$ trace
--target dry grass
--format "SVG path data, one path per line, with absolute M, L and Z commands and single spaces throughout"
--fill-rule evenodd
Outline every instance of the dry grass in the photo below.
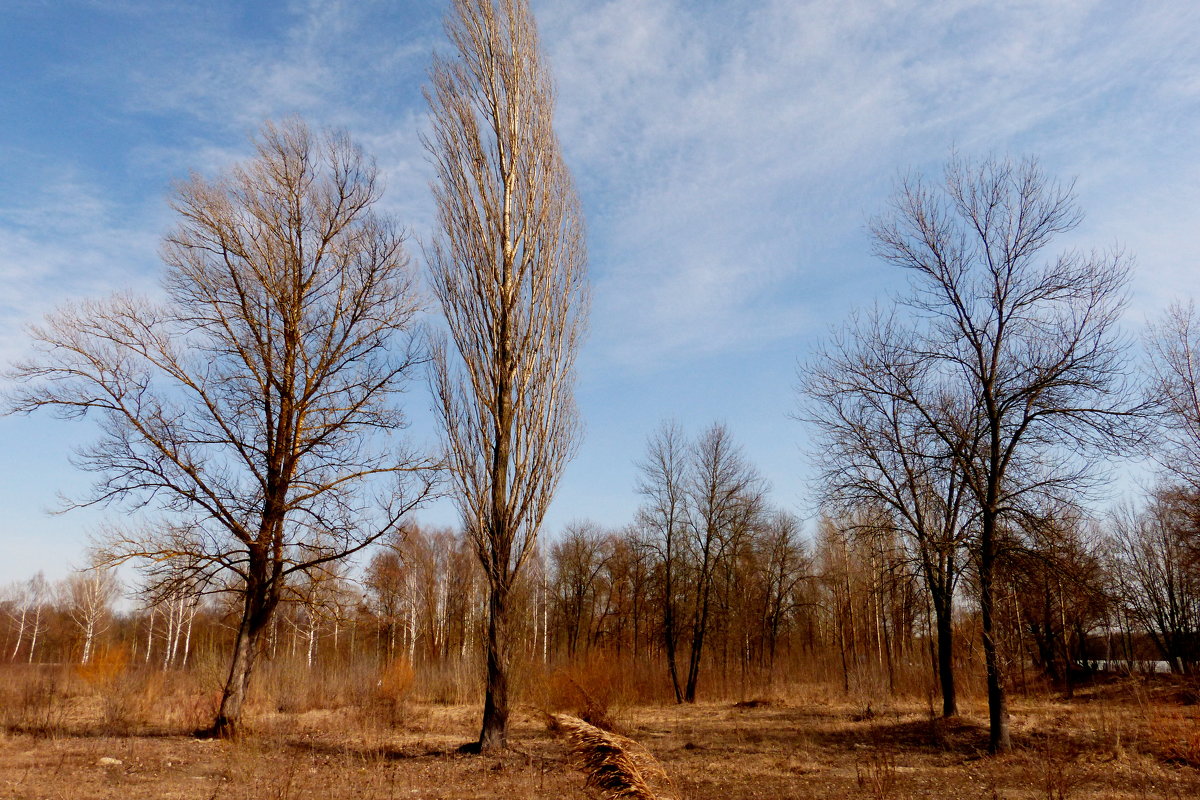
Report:
M 525 694 L 529 702 L 549 712 L 567 713 L 607 731 L 623 734 L 628 724 L 626 710 L 638 705 L 654 705 L 668 702 L 674 697 L 664 672 L 646 669 L 644 664 L 602 653 L 593 653 L 586 657 L 540 673 L 535 670 L 527 672 L 534 678 Z
M 462 756 L 456 748 L 478 734 L 478 705 L 432 704 L 415 698 L 398 666 L 394 685 L 384 683 L 378 670 L 346 675 L 317 674 L 311 680 L 327 683 L 328 699 L 293 675 L 263 673 L 245 739 L 232 743 L 194 740 L 187 734 L 211 708 L 212 688 L 198 675 L 130 670 L 102 679 L 73 670 L 5 670 L 0 679 L 0 798 L 273 798 L 277 800 L 347 798 L 583 798 L 597 795 L 571 767 L 572 761 L 532 707 L 513 715 L 513 751 L 500 757 Z M 621 718 L 629 737 L 651 749 L 681 796 L 690 800 L 910 798 L 1005 800 L 1179 800 L 1200 796 L 1200 771 L 1197 767 L 1200 709 L 1168 681 L 1152 685 L 1133 679 L 1078 692 L 1073 700 L 1016 697 L 1013 701 L 1014 752 L 1002 757 L 986 757 L 985 708 L 967 699 L 963 717 L 947 721 L 931 718 L 922 702 L 872 702 L 872 716 L 863 715 L 862 697 L 847 698 L 820 685 L 780 689 L 760 702 L 625 706 Z M 380 708 L 378 693 L 387 690 L 402 703 L 402 714 Z M 636 751 L 628 739 L 600 733 L 609 744 Z M 658 795 L 664 794 L 644 768 L 641 779 Z

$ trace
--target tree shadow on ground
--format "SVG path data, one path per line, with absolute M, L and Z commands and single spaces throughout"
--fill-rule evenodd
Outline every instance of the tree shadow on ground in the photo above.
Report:
M 958 717 L 889 722 L 877 720 L 856 722 L 850 727 L 811 730 L 808 734 L 809 740 L 826 747 L 848 750 L 864 746 L 885 747 L 893 751 L 924 752 L 937 752 L 973 755 L 986 751 L 988 744 L 988 732 L 987 727 Z
M 0 727 L 4 734 L 18 736 L 23 735 L 38 739 L 178 739 L 185 740 L 194 738 L 190 730 L 182 727 L 172 727 L 111 726 L 88 724 L 73 724 L 13 723 Z
M 450 759 L 462 757 L 455 747 L 428 747 L 414 746 L 368 745 L 357 746 L 344 743 L 335 744 L 317 740 L 289 738 L 283 746 L 294 752 L 305 753 L 314 755 L 339 757 L 352 756 L 372 761 L 412 761 L 426 759 Z
M 344 743 L 332 743 L 316 739 L 289 739 L 283 743 L 285 747 L 295 752 L 324 756 L 344 757 L 348 755 L 366 760 L 391 761 L 401 761 L 479 759 L 478 752 L 473 753 L 459 746 L 387 745 L 355 745 Z M 561 754 L 553 752 L 534 752 L 514 747 L 500 753 L 489 753 L 486 757 L 498 762 L 513 761 L 529 762 L 535 759 L 542 762 L 565 761 Z

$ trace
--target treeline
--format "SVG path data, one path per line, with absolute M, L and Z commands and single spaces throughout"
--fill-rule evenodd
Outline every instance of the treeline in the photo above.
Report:
M 585 521 L 574 523 L 538 548 L 515 593 L 513 637 L 523 675 L 597 661 L 637 675 L 629 683 L 642 699 L 752 698 L 793 682 L 826 682 L 833 689 L 880 697 L 891 694 L 936 696 L 939 684 L 936 619 L 912 541 L 878 508 L 841 519 L 823 518 L 807 533 L 797 518 L 770 505 L 762 480 L 723 427 L 715 425 L 693 440 L 671 425 L 654 435 L 641 466 L 644 503 L 636 521 L 613 531 Z M 1200 664 L 1200 562 L 1194 545 L 1200 501 L 1193 493 L 1159 491 L 1143 511 L 1123 510 L 1100 523 L 1068 515 L 1051 528 L 1010 532 L 998 577 L 998 640 L 1014 685 L 1065 688 L 1097 669 L 1145 670 L 1162 661 L 1174 672 L 1193 673 Z M 458 532 L 408 526 L 376 550 L 359 574 L 313 573 L 296 582 L 263 640 L 264 658 L 315 670 L 366 662 L 385 669 L 399 661 L 413 668 L 418 685 L 439 686 L 437 699 L 464 700 L 476 695 L 486 630 L 486 583 L 469 538 Z M 17 663 L 86 663 L 98 658 L 132 668 L 187 669 L 201 653 L 205 664 L 218 663 L 232 646 L 238 609 L 219 595 L 142 596 L 130 610 L 112 573 L 93 569 L 52 584 L 40 576 L 7 587 L 2 599 L 5 659 Z M 964 563 L 963 599 L 953 621 L 957 643 L 951 664 L 972 681 L 978 676 L 979 608 L 969 601 L 977 577 L 970 563 Z

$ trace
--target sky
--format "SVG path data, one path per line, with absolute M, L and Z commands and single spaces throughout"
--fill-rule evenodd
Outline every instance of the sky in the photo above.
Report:
M 770 483 L 776 505 L 806 517 L 814 513 L 804 428 L 794 421 L 796 366 L 850 312 L 904 286 L 896 270 L 872 257 L 867 222 L 883 210 L 899 176 L 937 174 L 952 150 L 968 157 L 1036 155 L 1048 173 L 1074 182 L 1085 222 L 1057 243 L 1063 248 L 1122 247 L 1136 260 L 1126 324 L 1134 334 L 1172 302 L 1200 295 L 1200 2 L 1175 1 L 745 0 L 532 0 L 557 90 L 556 128 L 587 217 L 593 298 L 590 333 L 579 355 L 577 394 L 586 434 L 545 523 L 549 537 L 576 519 L 617 527 L 630 521 L 637 507 L 636 468 L 648 435 L 669 418 L 693 434 L 722 421 Z M 63 302 L 121 291 L 154 294 L 161 271 L 156 248 L 174 222 L 168 203 L 172 184 L 194 171 L 211 176 L 251 154 L 250 139 L 264 121 L 298 113 L 314 125 L 343 128 L 377 159 L 388 188 L 381 205 L 408 229 L 416 256 L 433 220 L 430 164 L 419 140 L 428 118 L 421 91 L 432 52 L 445 48 L 442 3 L 381 0 L 268 2 L 136 0 L 0 0 L 0 364 L 27 350 L 26 327 Z M 43 416 L 0 418 L 0 585 L 43 571 L 52 579 L 83 563 L 88 534 L 120 511 L 89 510 L 51 516 L 60 495 L 81 496 L 91 479 L 69 465 L 72 449 L 93 439 L 91 425 Z M 415 442 L 433 442 L 426 390 L 418 381 L 405 397 Z M 454 509 L 445 502 L 421 512 L 428 524 L 454 524 Z

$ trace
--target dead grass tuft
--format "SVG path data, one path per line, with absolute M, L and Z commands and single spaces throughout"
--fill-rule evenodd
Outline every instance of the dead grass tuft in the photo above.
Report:
M 745 709 L 768 708 L 778 705 L 778 702 L 769 698 L 756 698 L 752 699 L 739 701 L 734 703 L 733 707 L 737 709 Z
M 858 787 L 870 797 L 880 799 L 893 797 L 897 786 L 897 775 L 895 754 L 885 750 L 871 749 L 863 758 L 855 763 L 856 781 Z
M 37 738 L 52 738 L 62 735 L 66 730 L 72 712 L 71 693 L 66 685 L 70 676 L 57 669 L 43 670 L 36 667 L 7 669 L 0 704 L 4 727 L 10 731 L 25 733 Z
M 1148 729 L 1152 746 L 1162 760 L 1171 764 L 1200 768 L 1200 721 L 1196 717 L 1177 712 L 1162 712 L 1154 716 Z

